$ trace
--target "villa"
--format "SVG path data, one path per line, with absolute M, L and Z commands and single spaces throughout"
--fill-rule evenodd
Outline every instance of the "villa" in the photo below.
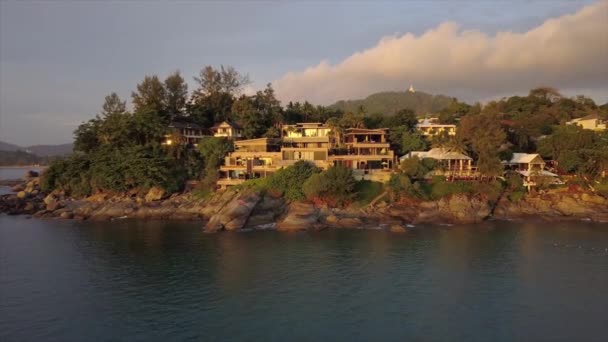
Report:
M 214 137 L 224 137 L 232 139 L 238 139 L 242 137 L 242 128 L 237 124 L 227 121 L 223 121 L 223 122 L 211 128 Z
M 416 130 L 422 135 L 431 138 L 445 132 L 450 136 L 456 136 L 456 125 L 450 124 L 439 124 L 437 118 L 425 118 L 420 121 L 416 126 Z
M 209 135 L 205 135 L 205 130 L 197 124 L 193 123 L 177 121 L 174 121 L 169 124 L 169 129 L 178 134 L 181 138 L 183 144 L 189 144 L 195 146 L 197 146 L 201 139 Z M 175 143 L 174 139 L 171 135 L 167 135 L 163 144 L 166 145 L 171 145 Z
M 537 185 L 538 177 L 549 177 L 553 178 L 552 183 L 560 183 L 559 179 L 557 179 L 558 175 L 545 170 L 546 163 L 539 154 L 513 153 L 512 158 L 508 161 L 504 161 L 502 162 L 506 169 L 514 171 L 518 173 L 523 177 L 524 183 L 528 190 L 532 187 Z
M 221 189 L 238 184 L 250 179 L 267 177 L 280 169 L 291 165 L 300 160 L 308 161 L 325 170 L 332 166 L 341 165 L 351 168 L 356 179 L 365 179 L 377 181 L 388 181 L 395 163 L 395 156 L 387 140 L 388 129 L 359 129 L 355 128 L 347 129 L 340 137 L 336 137 L 330 128 L 321 123 L 300 123 L 293 125 L 282 125 L 281 130 L 281 139 L 264 138 L 235 141 L 235 151 L 226 156 L 224 165 L 220 167 L 218 185 Z
M 472 164 L 472 158 L 462 153 L 450 150 L 446 148 L 434 148 L 428 151 L 413 151 L 401 157 L 399 161 L 403 161 L 409 158 L 417 157 L 421 159 L 430 158 L 438 161 L 441 167 L 434 171 L 432 175 L 442 175 L 447 178 L 456 179 L 467 179 L 477 177 L 479 175 L 476 169 Z
M 606 130 L 606 121 L 599 118 L 598 114 L 592 114 L 581 118 L 577 118 L 567 122 L 566 125 L 577 125 L 583 128 L 583 129 L 587 129 L 597 131 L 602 131 Z

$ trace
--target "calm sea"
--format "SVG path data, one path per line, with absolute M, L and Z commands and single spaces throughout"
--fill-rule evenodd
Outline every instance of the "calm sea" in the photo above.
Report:
M 114 221 L 102 223 L 31 219 L 0 216 L 0 341 L 143 341 L 190 340 L 213 341 L 568 341 L 606 341 L 608 334 L 608 225 L 584 223 L 525 223 L 491 222 L 477 226 L 457 227 L 421 226 L 404 236 L 378 231 L 331 231 L 290 234 L 267 232 L 203 234 L 198 223 Z

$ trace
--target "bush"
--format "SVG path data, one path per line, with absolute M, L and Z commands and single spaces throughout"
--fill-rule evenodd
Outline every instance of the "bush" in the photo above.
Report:
M 286 168 L 282 169 L 271 175 L 265 178 L 262 178 L 249 180 L 242 184 L 241 187 L 246 188 L 253 188 L 259 191 L 269 192 L 273 192 L 277 194 L 282 195 L 289 200 L 302 200 L 306 198 L 302 188 L 305 181 L 314 174 L 318 174 L 321 170 L 311 163 L 306 161 L 299 161 L 294 164 Z
M 385 191 L 385 187 L 383 183 L 367 180 L 361 180 L 356 182 L 355 188 L 356 200 L 362 204 L 368 204 Z
M 353 176 L 352 170 L 341 165 L 331 167 L 326 171 L 312 175 L 303 183 L 302 190 L 308 199 L 319 199 L 330 204 L 343 205 L 354 198 L 356 181 Z
M 428 158 L 422 159 L 415 157 L 407 158 L 401 162 L 400 166 L 400 170 L 411 179 L 423 179 L 429 172 L 434 170 L 437 166 L 436 160 Z

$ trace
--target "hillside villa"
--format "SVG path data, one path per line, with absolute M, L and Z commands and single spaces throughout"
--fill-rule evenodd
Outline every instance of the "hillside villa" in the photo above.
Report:
M 202 127 L 197 124 L 193 123 L 177 121 L 174 121 L 169 124 L 169 129 L 181 136 L 183 144 L 190 144 L 196 146 L 200 140 L 206 136 L 205 131 Z M 171 145 L 175 143 L 174 138 L 172 139 L 171 135 L 166 135 L 163 144 L 167 145 Z
M 214 137 L 223 137 L 233 139 L 240 139 L 242 136 L 242 128 L 238 124 L 227 121 L 223 121 L 221 124 L 216 125 L 211 128 Z
M 581 118 L 577 118 L 567 122 L 566 125 L 577 125 L 583 128 L 583 129 L 587 129 L 597 131 L 601 131 L 606 130 L 606 121 L 599 118 L 598 114 L 592 114 Z
M 431 138 L 440 134 L 443 132 L 447 132 L 449 136 L 456 136 L 456 125 L 450 124 L 442 124 L 438 123 L 438 119 L 434 118 L 426 118 L 424 119 L 420 119 L 418 123 L 415 128 L 422 136 L 431 137 Z
M 347 129 L 343 135 L 343 139 L 334 139 L 331 129 L 321 123 L 300 123 L 293 125 L 282 125 L 281 130 L 281 139 L 264 138 L 235 141 L 235 151 L 230 153 L 225 159 L 225 165 L 220 167 L 217 184 L 221 189 L 241 183 L 248 179 L 267 177 L 281 168 L 289 166 L 300 160 L 307 160 L 323 170 L 339 164 L 352 169 L 355 178 L 382 181 L 387 181 L 390 177 L 395 161 L 395 156 L 387 140 L 388 129 Z
M 459 179 L 463 180 L 476 178 L 480 175 L 472 164 L 472 158 L 462 153 L 450 150 L 446 148 L 434 148 L 428 151 L 413 151 L 399 158 L 401 162 L 409 158 L 417 157 L 420 159 L 430 158 L 436 160 L 441 165 L 438 169 L 432 172 L 432 175 L 440 175 L 453 180 Z
M 551 182 L 556 184 L 562 182 L 557 178 L 558 175 L 545 170 L 546 163 L 539 154 L 513 153 L 512 158 L 508 161 L 504 161 L 502 162 L 506 169 L 514 171 L 518 173 L 523 177 L 524 185 L 529 190 L 532 186 L 536 186 L 539 177 L 548 177 L 552 178 Z

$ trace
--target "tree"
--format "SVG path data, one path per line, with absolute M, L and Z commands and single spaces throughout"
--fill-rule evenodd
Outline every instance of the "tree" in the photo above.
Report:
M 182 114 L 185 108 L 187 100 L 188 92 L 188 87 L 184 79 L 181 75 L 179 71 L 175 71 L 175 72 L 171 74 L 165 79 L 164 84 L 166 91 L 166 108 L 169 114 L 173 117 L 177 116 Z
M 462 142 L 467 146 L 470 151 L 476 155 L 478 166 L 480 173 L 488 175 L 497 175 L 502 168 L 498 154 L 501 148 L 506 141 L 506 134 L 502 128 L 498 119 L 498 113 L 497 104 L 493 103 L 488 109 L 484 108 L 483 112 L 478 115 L 467 115 L 462 118 L 460 126 L 457 132 L 457 140 Z
M 312 199 L 320 199 L 331 204 L 342 205 L 353 199 L 355 192 L 356 181 L 353 176 L 351 169 L 341 165 L 331 167 L 325 171 L 311 175 L 302 185 L 303 191 L 307 198 Z
M 382 125 L 388 128 L 394 128 L 402 126 L 407 128 L 409 130 L 413 130 L 418 122 L 418 120 L 415 114 L 412 110 L 408 109 L 403 109 L 398 111 L 398 112 L 391 116 L 387 116 Z
M 206 66 L 200 71 L 199 76 L 194 78 L 199 85 L 196 94 L 200 96 L 207 96 L 219 93 L 226 93 L 233 96 L 239 94 L 243 87 L 250 83 L 249 77 L 240 73 L 230 66 L 226 67 L 222 65 L 219 70 L 215 69 L 211 66 Z
M 102 107 L 102 116 L 107 116 L 113 114 L 121 114 L 126 112 L 126 101 L 122 101 L 118 95 L 114 92 L 109 95 L 105 97 L 105 101 Z
M 154 112 L 164 120 L 168 120 L 166 108 L 166 90 L 163 84 L 156 75 L 151 76 L 146 76 L 142 82 L 137 85 L 137 91 L 132 93 L 132 98 L 135 112 Z

